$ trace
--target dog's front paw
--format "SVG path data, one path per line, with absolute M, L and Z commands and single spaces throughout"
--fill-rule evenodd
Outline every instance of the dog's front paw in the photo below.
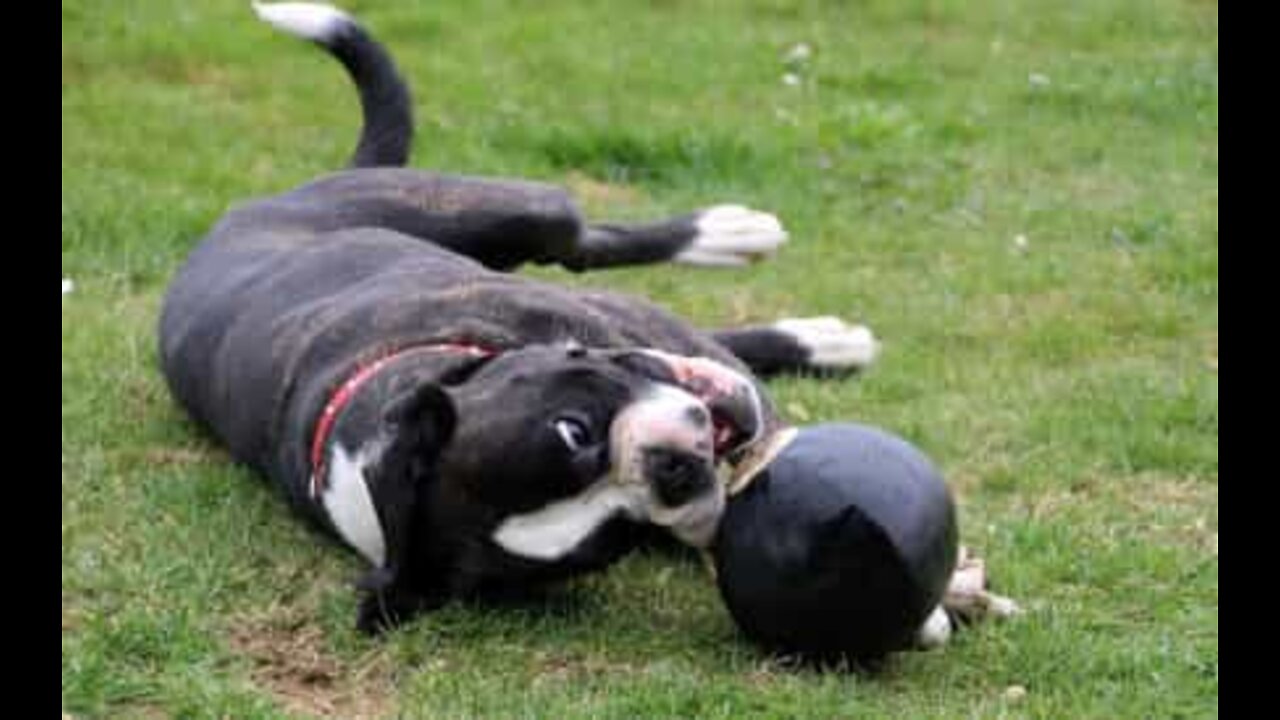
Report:
M 817 371 L 852 371 L 865 369 L 873 363 L 879 352 L 879 344 L 870 330 L 866 326 L 849 324 L 836 317 L 822 317 L 782 319 L 772 324 L 772 328 L 790 338 L 808 353 L 805 362 L 807 369 Z
M 379 636 L 400 626 L 422 611 L 425 606 L 421 600 L 394 589 L 371 592 L 362 598 L 357 611 L 356 627 L 361 633 L 373 637 Z
M 717 205 L 699 212 L 694 221 L 696 233 L 687 247 L 673 258 L 674 262 L 699 266 L 732 267 L 742 266 L 769 257 L 788 239 L 788 235 L 775 215 L 737 205 Z
M 362 634 L 372 637 L 377 637 L 392 629 L 399 624 L 399 619 L 386 607 L 384 597 L 378 593 L 372 593 L 362 598 L 357 611 L 356 628 Z
M 428 608 L 428 602 L 417 594 L 406 590 L 397 583 L 393 572 L 382 567 L 370 571 L 357 582 L 357 587 L 364 593 L 357 610 L 356 626 L 358 631 L 369 636 L 378 636 L 397 627 Z

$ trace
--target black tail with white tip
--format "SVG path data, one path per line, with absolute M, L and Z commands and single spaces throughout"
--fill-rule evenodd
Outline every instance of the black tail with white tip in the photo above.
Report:
M 317 43 L 333 55 L 344 67 L 358 90 L 363 116 L 363 125 L 358 144 L 349 163 L 349 167 L 405 166 L 411 148 L 413 129 L 411 96 L 408 87 L 385 48 L 370 35 L 348 14 L 328 5 L 301 2 L 255 3 L 254 10 L 262 20 L 289 34 Z

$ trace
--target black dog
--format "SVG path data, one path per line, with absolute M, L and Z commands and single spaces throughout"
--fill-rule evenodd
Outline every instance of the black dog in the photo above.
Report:
M 365 122 L 351 167 L 283 194 L 238 205 L 220 220 L 177 274 L 165 298 L 159 330 L 162 368 L 175 398 L 238 459 L 273 480 L 299 513 L 370 560 L 359 627 L 374 631 L 452 598 L 517 588 L 603 567 L 635 545 L 641 525 L 659 525 L 694 547 L 709 543 L 724 505 L 724 490 L 715 477 L 715 462 L 736 457 L 778 423 L 764 393 L 749 374 L 855 367 L 869 362 L 876 346 L 867 331 L 830 318 L 704 333 L 642 299 L 603 292 L 573 291 L 505 273 L 526 262 L 557 263 L 576 270 L 665 261 L 734 265 L 768 253 L 787 237 L 772 215 L 726 205 L 659 223 L 630 226 L 586 224 L 564 190 L 535 183 L 450 176 L 401 169 L 411 141 L 410 95 L 385 50 L 345 14 L 326 6 L 286 3 L 256 6 L 264 20 L 325 47 L 345 65 L 359 90 Z

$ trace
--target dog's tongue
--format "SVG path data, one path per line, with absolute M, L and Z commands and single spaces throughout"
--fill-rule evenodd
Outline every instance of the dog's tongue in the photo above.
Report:
M 718 413 L 713 413 L 714 439 L 714 452 L 717 459 L 721 459 L 738 445 L 736 440 L 744 433 L 723 416 Z

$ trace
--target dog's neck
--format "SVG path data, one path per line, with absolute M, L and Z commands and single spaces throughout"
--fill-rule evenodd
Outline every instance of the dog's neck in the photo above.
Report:
M 310 449 L 311 476 L 310 489 L 312 500 L 323 506 L 327 516 L 340 536 L 377 568 L 386 563 L 386 538 L 366 476 L 366 468 L 379 462 L 389 438 L 378 433 L 362 437 L 358 442 L 344 442 L 341 438 L 340 421 L 345 410 L 359 404 L 360 391 L 368 386 L 390 366 L 411 355 L 433 353 L 438 357 L 484 358 L 493 356 L 497 352 L 476 345 L 457 343 L 430 343 L 407 346 L 384 353 L 359 364 L 331 394 L 316 422 Z
M 346 380 L 335 389 L 317 419 L 310 447 L 311 491 L 312 497 L 318 499 L 325 491 L 327 482 L 326 453 L 337 419 L 363 386 L 367 384 L 380 372 L 393 363 L 413 353 L 428 352 L 463 355 L 477 358 L 493 356 L 497 351 L 477 345 L 467 343 L 446 342 L 412 345 L 391 351 L 359 364 Z

